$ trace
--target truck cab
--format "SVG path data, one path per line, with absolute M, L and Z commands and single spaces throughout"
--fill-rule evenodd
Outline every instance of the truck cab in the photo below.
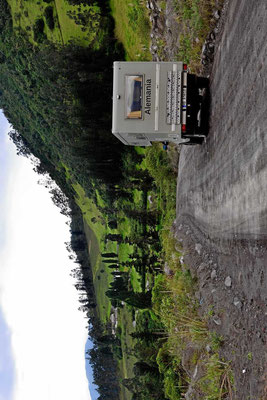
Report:
M 200 126 L 201 94 L 200 90 L 208 84 L 206 78 L 199 78 L 188 73 L 187 65 L 181 62 L 119 62 L 114 62 L 113 85 L 113 106 L 112 133 L 122 142 L 126 145 L 141 146 L 150 146 L 153 141 L 166 143 L 171 142 L 178 144 L 201 144 L 205 135 Z

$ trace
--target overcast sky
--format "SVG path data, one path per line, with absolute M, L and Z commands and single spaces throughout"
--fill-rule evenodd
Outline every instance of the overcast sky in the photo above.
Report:
M 67 220 L 52 203 L 47 189 L 37 183 L 39 176 L 33 172 L 30 161 L 16 155 L 15 147 L 7 137 L 9 129 L 7 122 L 1 113 L 0 118 L 0 400 L 90 400 L 88 382 L 86 377 L 84 348 L 87 339 L 86 320 L 83 313 L 78 311 L 78 294 L 73 285 L 75 280 L 68 275 L 74 266 L 68 255 L 64 243 L 70 240 Z

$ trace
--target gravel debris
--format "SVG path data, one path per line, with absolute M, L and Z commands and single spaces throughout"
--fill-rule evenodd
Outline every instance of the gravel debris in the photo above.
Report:
M 225 280 L 225 282 L 224 282 L 226 287 L 231 287 L 232 283 L 232 280 L 230 276 L 227 276 Z
M 211 278 L 212 280 L 216 279 L 217 275 L 217 272 L 214 268 L 211 273 Z

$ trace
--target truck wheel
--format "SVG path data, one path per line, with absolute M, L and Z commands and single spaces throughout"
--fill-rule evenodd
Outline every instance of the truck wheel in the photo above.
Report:
M 196 137 L 194 138 L 190 138 L 189 141 L 181 143 L 184 145 L 190 145 L 190 146 L 199 144 L 200 145 L 202 144 L 204 140 L 203 138 Z
M 192 146 L 197 144 L 193 142 L 192 142 L 189 140 L 188 142 L 184 142 L 180 144 L 187 146 Z

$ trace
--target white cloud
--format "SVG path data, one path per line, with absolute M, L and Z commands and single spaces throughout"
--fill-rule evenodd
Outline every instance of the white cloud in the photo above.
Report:
M 77 310 L 79 304 L 76 290 L 73 286 L 74 280 L 68 275 L 73 266 L 63 243 L 70 240 L 66 219 L 52 203 L 47 190 L 37 184 L 38 176 L 33 172 L 28 160 L 17 157 L 11 143 L 12 170 L 9 176 L 6 197 L 5 217 L 7 230 L 6 235 L 6 244 L 0 255 L 0 299 L 7 322 L 11 330 L 11 340 L 16 372 L 16 386 L 14 392 L 14 400 L 66 400 L 73 399 L 86 400 L 90 399 L 85 371 L 84 350 L 87 333 L 85 328 L 86 322 L 82 313 Z

